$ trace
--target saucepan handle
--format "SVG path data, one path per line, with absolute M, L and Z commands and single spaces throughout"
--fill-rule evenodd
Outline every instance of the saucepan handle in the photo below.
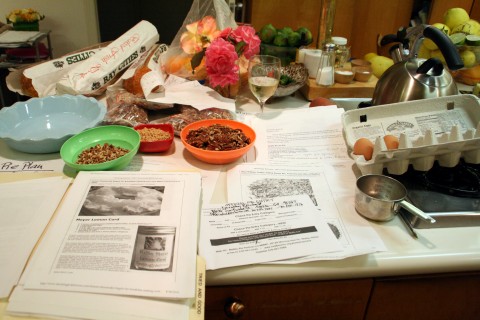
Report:
M 435 219 L 428 215 L 424 212 L 412 204 L 405 200 L 401 200 L 400 202 L 399 200 L 399 205 L 411 213 L 417 216 L 426 221 L 428 221 L 431 223 L 435 223 L 436 221 Z

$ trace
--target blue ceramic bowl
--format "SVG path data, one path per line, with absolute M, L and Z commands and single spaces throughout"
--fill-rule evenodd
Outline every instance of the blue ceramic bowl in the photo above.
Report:
M 78 96 L 68 95 L 61 95 L 59 96 L 50 96 L 42 98 L 33 98 L 24 102 L 18 102 L 9 107 L 5 107 L 0 110 L 0 138 L 4 139 L 7 145 L 16 150 L 28 153 L 51 153 L 58 152 L 65 141 L 72 136 L 86 129 L 94 127 L 102 121 L 106 113 L 106 107 L 95 99 L 79 95 Z

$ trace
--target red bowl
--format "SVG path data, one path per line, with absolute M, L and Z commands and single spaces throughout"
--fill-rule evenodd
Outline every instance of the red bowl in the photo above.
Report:
M 180 136 L 182 142 L 187 150 L 196 158 L 207 163 L 214 164 L 227 164 L 235 161 L 241 158 L 254 144 L 256 137 L 255 131 L 250 127 L 243 123 L 237 121 L 224 119 L 209 119 L 205 120 L 202 120 L 189 124 L 181 131 Z M 242 131 L 251 141 L 249 145 L 235 150 L 222 151 L 206 150 L 194 147 L 186 142 L 186 137 L 190 130 L 195 130 L 201 127 L 207 127 L 214 124 L 218 124 L 229 127 L 233 129 L 241 129 Z
M 170 124 L 141 124 L 134 127 L 137 132 L 141 129 L 146 128 L 154 128 L 163 130 L 170 133 L 170 138 L 165 140 L 160 140 L 149 142 L 141 140 L 139 150 L 141 152 L 147 153 L 162 152 L 167 151 L 173 143 L 174 133 L 174 127 Z

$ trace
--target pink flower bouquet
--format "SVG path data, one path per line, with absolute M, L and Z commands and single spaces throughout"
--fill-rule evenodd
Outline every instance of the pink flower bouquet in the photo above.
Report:
M 235 28 L 226 28 L 223 30 L 218 30 L 216 20 L 210 16 L 206 16 L 200 20 L 186 26 L 186 31 L 181 35 L 180 44 L 182 51 L 180 55 L 173 57 L 172 61 L 166 63 L 166 72 L 171 74 L 184 75 L 186 70 L 188 73 L 188 78 L 199 80 L 207 80 L 209 85 L 213 88 L 224 87 L 238 83 L 240 74 L 242 70 L 246 70 L 246 63 L 251 56 L 259 53 L 261 40 L 257 36 L 253 27 L 249 26 L 239 26 Z

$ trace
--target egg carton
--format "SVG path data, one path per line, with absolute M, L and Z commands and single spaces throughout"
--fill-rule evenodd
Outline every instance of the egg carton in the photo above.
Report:
M 406 172 L 411 164 L 415 170 L 428 171 L 437 160 L 440 166 L 453 167 L 463 158 L 467 163 L 480 164 L 480 99 L 473 95 L 467 94 L 381 105 L 347 111 L 342 115 L 343 135 L 349 155 L 355 162 L 362 174 L 381 174 L 385 167 L 390 174 L 402 174 Z M 353 155 L 353 147 L 356 141 L 362 137 L 367 138 L 375 144 L 371 160 L 365 160 L 364 155 Z M 399 138 L 399 149 L 388 150 L 383 138 L 386 135 L 393 135 Z

